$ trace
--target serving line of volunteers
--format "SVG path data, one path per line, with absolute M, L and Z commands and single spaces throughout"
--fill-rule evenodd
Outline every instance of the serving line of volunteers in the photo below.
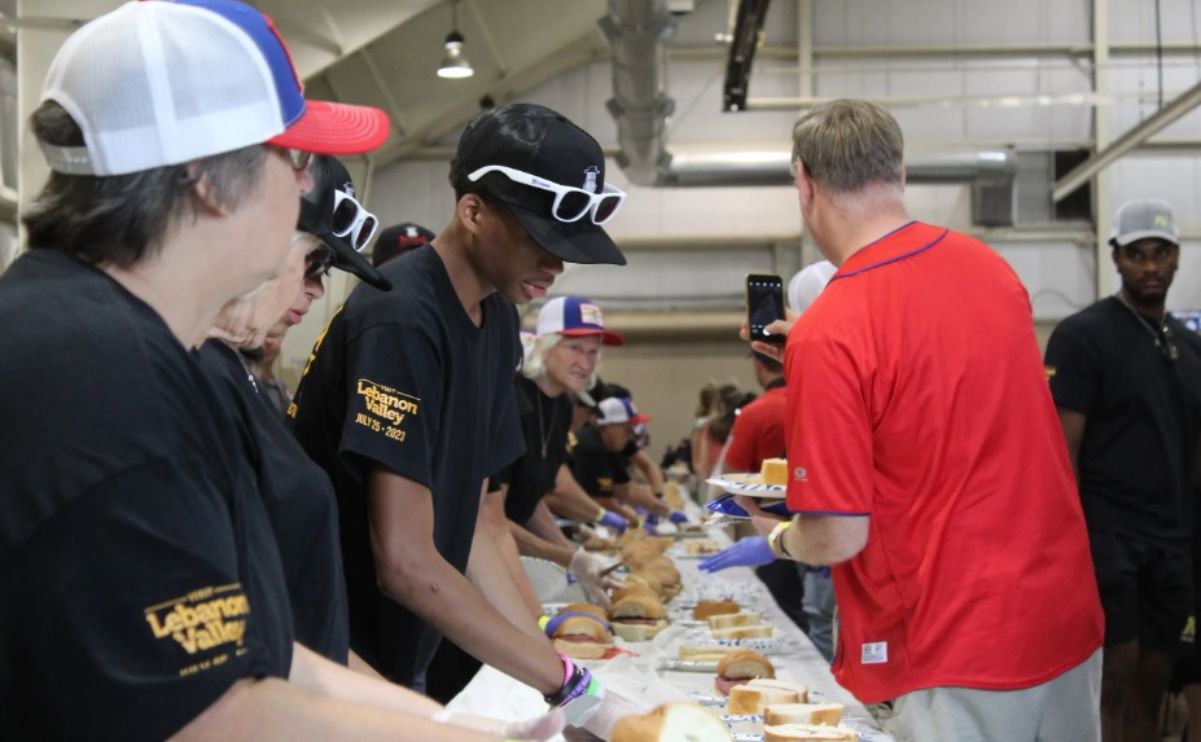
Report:
M 236 350 L 260 343 L 276 320 L 299 321 L 331 264 L 368 280 L 337 317 L 354 321 L 360 306 L 398 298 L 398 311 L 434 321 L 399 335 L 407 345 L 429 351 L 404 358 L 448 374 L 421 375 L 410 406 L 387 390 L 404 385 L 404 367 L 381 371 L 353 365 L 353 354 L 331 354 L 347 325 L 331 327 L 292 412 L 301 433 L 309 411 L 326 412 L 317 381 L 333 373 L 365 373 L 346 425 L 361 411 L 423 452 L 393 463 L 424 483 L 372 464 L 370 435 L 358 463 L 369 471 L 361 503 L 429 528 L 424 543 L 402 543 L 401 551 L 433 546 L 435 535 L 464 569 L 485 470 L 520 453 L 520 442 L 471 416 L 438 420 L 438 413 L 486 400 L 493 426 L 505 425 L 512 397 L 489 388 L 491 371 L 515 369 L 516 325 L 511 304 L 544 292 L 563 264 L 541 246 L 554 245 L 570 259 L 622 259 L 600 227 L 624 196 L 604 183 L 601 150 L 588 135 L 548 109 L 518 105 L 494 110 L 476 121 L 477 167 L 459 171 L 457 217 L 432 247 L 415 250 L 377 274 L 357 253 L 370 240 L 374 219 L 353 198 L 353 187 L 332 155 L 367 153 L 387 139 L 387 118 L 377 109 L 305 101 L 287 51 L 266 16 L 234 0 L 156 0 L 125 5 L 73 33 L 54 58 L 31 128 L 52 169 L 49 181 L 24 214 L 30 247 L 0 279 L 3 312 L 0 413 L 13 435 L 0 453 L 0 603 L 22 608 L 0 612 L 0 737 L 89 737 L 133 739 L 242 735 L 425 739 L 547 738 L 569 720 L 601 732 L 623 710 L 586 673 L 555 655 L 533 618 L 524 623 L 503 594 L 491 595 L 504 617 L 430 555 L 409 586 L 467 603 L 433 608 L 479 619 L 480 653 L 535 683 L 560 710 L 515 726 L 448 715 L 437 704 L 353 661 L 358 650 L 388 676 L 411 679 L 434 634 L 415 630 L 415 649 L 365 641 L 355 632 L 362 592 L 343 597 L 337 542 L 346 562 L 367 539 L 390 547 L 394 518 L 369 536 L 367 520 L 355 521 L 342 469 L 326 480 L 282 431 Z M 349 328 L 352 351 L 392 331 L 387 313 Z M 437 440 L 477 432 L 478 447 L 449 463 Z M 528 170 L 579 185 L 547 192 L 529 184 Z M 396 586 L 396 561 L 377 572 L 386 590 Z M 506 656 L 506 648 L 525 635 L 524 657 Z M 436 524 L 426 483 L 438 488 Z M 330 370 L 326 358 L 346 358 L 347 368 Z
M 371 152 L 388 138 L 387 117 L 377 109 L 305 101 L 286 49 L 266 16 L 234 0 L 152 0 L 127 4 L 80 28 L 57 52 L 30 127 L 53 172 L 23 216 L 31 246 L 0 279 L 0 417 L 11 432 L 0 451 L 0 606 L 0 661 L 0 737 L 201 738 L 240 735 L 422 739 L 548 739 L 568 723 L 602 736 L 635 707 L 552 647 L 517 555 L 523 549 L 555 553 L 597 601 L 605 600 L 598 562 L 559 535 L 544 507 L 553 501 L 588 520 L 680 519 L 657 499 L 663 478 L 634 440 L 640 417 L 625 389 L 596 395 L 596 417 L 566 436 L 606 335 L 598 308 L 577 296 L 548 301 L 524 364 L 515 306 L 543 297 L 566 262 L 625 264 L 604 228 L 626 195 L 606 182 L 604 153 L 592 137 L 557 112 L 533 104 L 512 104 L 481 112 L 462 132 L 450 170 L 454 217 L 435 237 L 407 224 L 389 233 L 377 267 L 361 258 L 377 227 L 336 156 Z M 1110 627 L 1112 653 L 1129 673 L 1131 642 L 1149 634 L 1127 601 L 1131 566 L 1166 564 L 1154 580 L 1177 580 L 1180 558 L 1137 545 L 1100 551 L 1088 496 L 1083 510 L 1071 474 L 1076 462 L 1086 496 L 1104 480 L 1092 423 L 1110 410 L 1084 320 L 1064 332 L 1052 402 L 1022 285 L 1000 257 L 970 237 L 909 219 L 903 206 L 902 136 L 895 119 L 871 103 L 839 100 L 810 109 L 792 132 L 797 192 L 806 227 L 837 272 L 801 317 L 768 327 L 789 334 L 786 348 L 755 342 L 754 351 L 784 362 L 783 444 L 789 461 L 788 518 L 774 517 L 742 499 L 771 556 L 832 568 L 841 617 L 833 674 L 863 702 L 892 702 L 884 726 L 900 740 L 1097 740 L 1103 611 L 1136 616 L 1134 626 Z M 453 715 L 422 694 L 441 638 L 542 693 L 551 711 L 514 725 Z M 1144 228 L 1116 232 L 1114 251 L 1125 285 L 1106 321 L 1147 330 L 1162 358 L 1145 360 L 1145 372 L 1183 374 L 1182 347 L 1161 309 L 1173 253 Z M 331 266 L 363 278 L 319 336 L 283 423 L 241 356 L 302 319 Z M 1104 553 L 1118 579 L 1097 589 Z M 1168 460 L 1173 486 L 1184 487 L 1187 468 Z M 1118 222 L 1161 224 L 1155 209 Z M 1191 409 L 1175 443 L 1196 432 Z

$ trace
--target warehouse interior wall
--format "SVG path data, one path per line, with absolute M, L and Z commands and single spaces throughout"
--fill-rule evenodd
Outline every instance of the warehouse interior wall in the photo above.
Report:
M 1034 149 L 1091 147 L 1095 107 L 1070 101 L 1093 92 L 1092 58 L 1080 51 L 1091 45 L 1093 2 L 910 0 L 904 3 L 812 1 L 813 95 L 929 99 L 938 102 L 890 107 L 904 128 L 908 154 L 1004 146 Z M 818 253 L 805 240 L 792 188 L 648 188 L 632 185 L 611 159 L 606 176 L 629 193 L 628 202 L 609 228 L 630 259 L 628 267 L 569 266 L 552 293 L 593 296 L 608 312 L 726 310 L 734 318 L 742 305 L 744 276 L 751 272 L 778 272 L 786 278 Z M 985 229 L 971 225 L 969 187 L 921 185 L 906 190 L 912 216 L 978 235 L 1008 260 L 1029 290 L 1041 344 L 1058 320 L 1096 300 L 1100 286 L 1117 286 L 1107 249 L 1097 250 L 1097 235 L 1106 231 L 1110 214 L 1098 215 L 1099 226 L 1084 222 L 1026 225 L 1021 229 Z M 707 380 L 733 378 L 754 386 L 744 348 L 731 334 L 666 342 L 663 335 L 633 336 L 626 347 L 605 351 L 606 375 L 631 387 L 640 406 L 655 418 L 650 429 L 660 443 L 686 433 L 697 389 Z M 1099 181 L 1112 208 L 1131 197 L 1165 197 L 1177 212 L 1184 238 L 1180 270 L 1170 296 L 1170 308 L 1201 308 L 1201 148 L 1201 114 L 1191 112 L 1158 137 L 1179 147 L 1134 152 L 1115 163 Z M 685 55 L 669 61 L 667 91 L 677 104 L 668 129 L 668 149 L 787 148 L 795 111 L 721 113 L 723 63 L 719 57 L 692 59 Z M 1115 136 L 1156 111 L 1158 92 L 1153 4 L 1131 0 L 1109 0 L 1104 38 L 1116 49 L 1106 69 L 1105 113 Z M 458 131 L 443 138 L 434 153 L 399 160 L 373 171 L 367 200 L 385 224 L 414 220 L 437 231 L 449 221 L 454 200 L 445 178 Z M 616 142 L 616 126 L 604 104 L 612 94 L 611 68 L 604 59 L 580 65 L 519 97 L 562 111 L 611 148 Z M 1201 69 L 1199 2 L 1163 4 L 1164 99 L 1196 83 Z M 796 58 L 763 53 L 756 63 L 750 97 L 797 97 L 805 86 Z M 701 0 L 694 12 L 679 19 L 670 45 L 691 48 L 714 45 L 714 33 L 723 30 L 728 7 L 724 0 Z M 779 0 L 770 6 L 764 49 L 796 49 L 800 35 L 797 0 Z M 317 321 L 290 332 L 282 355 L 286 378 L 295 378 L 321 325 Z M 348 282 L 339 276 L 314 315 L 328 317 L 344 297 Z M 1015 105 L 1005 96 L 1026 96 Z

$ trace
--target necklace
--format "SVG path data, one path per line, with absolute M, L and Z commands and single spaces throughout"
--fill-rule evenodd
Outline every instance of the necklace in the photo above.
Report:
M 1177 347 L 1171 340 L 1171 334 L 1166 324 L 1166 318 L 1159 323 L 1156 327 L 1125 300 L 1119 291 L 1113 295 L 1138 321 L 1140 325 L 1152 336 L 1156 347 L 1169 360 L 1173 362 L 1178 361 L 1179 351 Z
M 545 460 L 548 456 L 548 448 L 550 440 L 550 436 L 553 434 L 555 418 L 557 414 L 557 408 L 553 406 L 551 418 L 548 426 L 551 430 L 545 431 L 543 421 L 543 412 L 542 399 L 543 395 L 540 389 L 535 388 L 535 392 L 537 403 L 538 413 L 539 433 L 541 445 L 541 458 Z
M 245 358 L 238 348 L 224 340 L 220 340 L 235 356 L 239 361 L 243 370 L 246 374 L 249 382 L 255 393 L 259 393 L 258 383 Z

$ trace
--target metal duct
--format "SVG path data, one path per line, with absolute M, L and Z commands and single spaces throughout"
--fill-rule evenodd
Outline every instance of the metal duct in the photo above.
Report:
M 665 125 L 674 108 L 674 101 L 666 95 L 667 43 L 675 26 L 665 0 L 608 0 L 608 13 L 598 24 L 610 43 L 614 95 L 607 105 L 617 124 L 619 150 L 616 160 L 632 183 L 644 186 L 766 186 L 792 183 L 789 150 L 753 150 L 672 154 L 667 148 Z M 1010 150 L 959 152 L 907 158 L 906 166 L 909 183 L 985 183 L 991 188 L 1008 187 L 1013 180 L 1017 160 Z

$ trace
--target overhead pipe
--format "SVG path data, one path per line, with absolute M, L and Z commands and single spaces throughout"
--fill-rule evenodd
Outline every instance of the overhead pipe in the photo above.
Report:
M 665 126 L 676 105 L 666 93 L 667 45 L 675 26 L 665 0 L 608 0 L 608 14 L 598 22 L 611 47 L 613 96 L 606 105 L 616 122 L 619 150 L 615 159 L 630 181 L 641 186 L 699 187 L 720 186 L 774 186 L 791 184 L 793 175 L 789 150 L 731 150 L 716 152 L 669 152 Z M 906 159 L 907 181 L 913 183 L 950 183 L 980 181 L 1012 181 L 1016 167 L 1016 157 L 1010 149 L 984 151 L 956 152 Z

